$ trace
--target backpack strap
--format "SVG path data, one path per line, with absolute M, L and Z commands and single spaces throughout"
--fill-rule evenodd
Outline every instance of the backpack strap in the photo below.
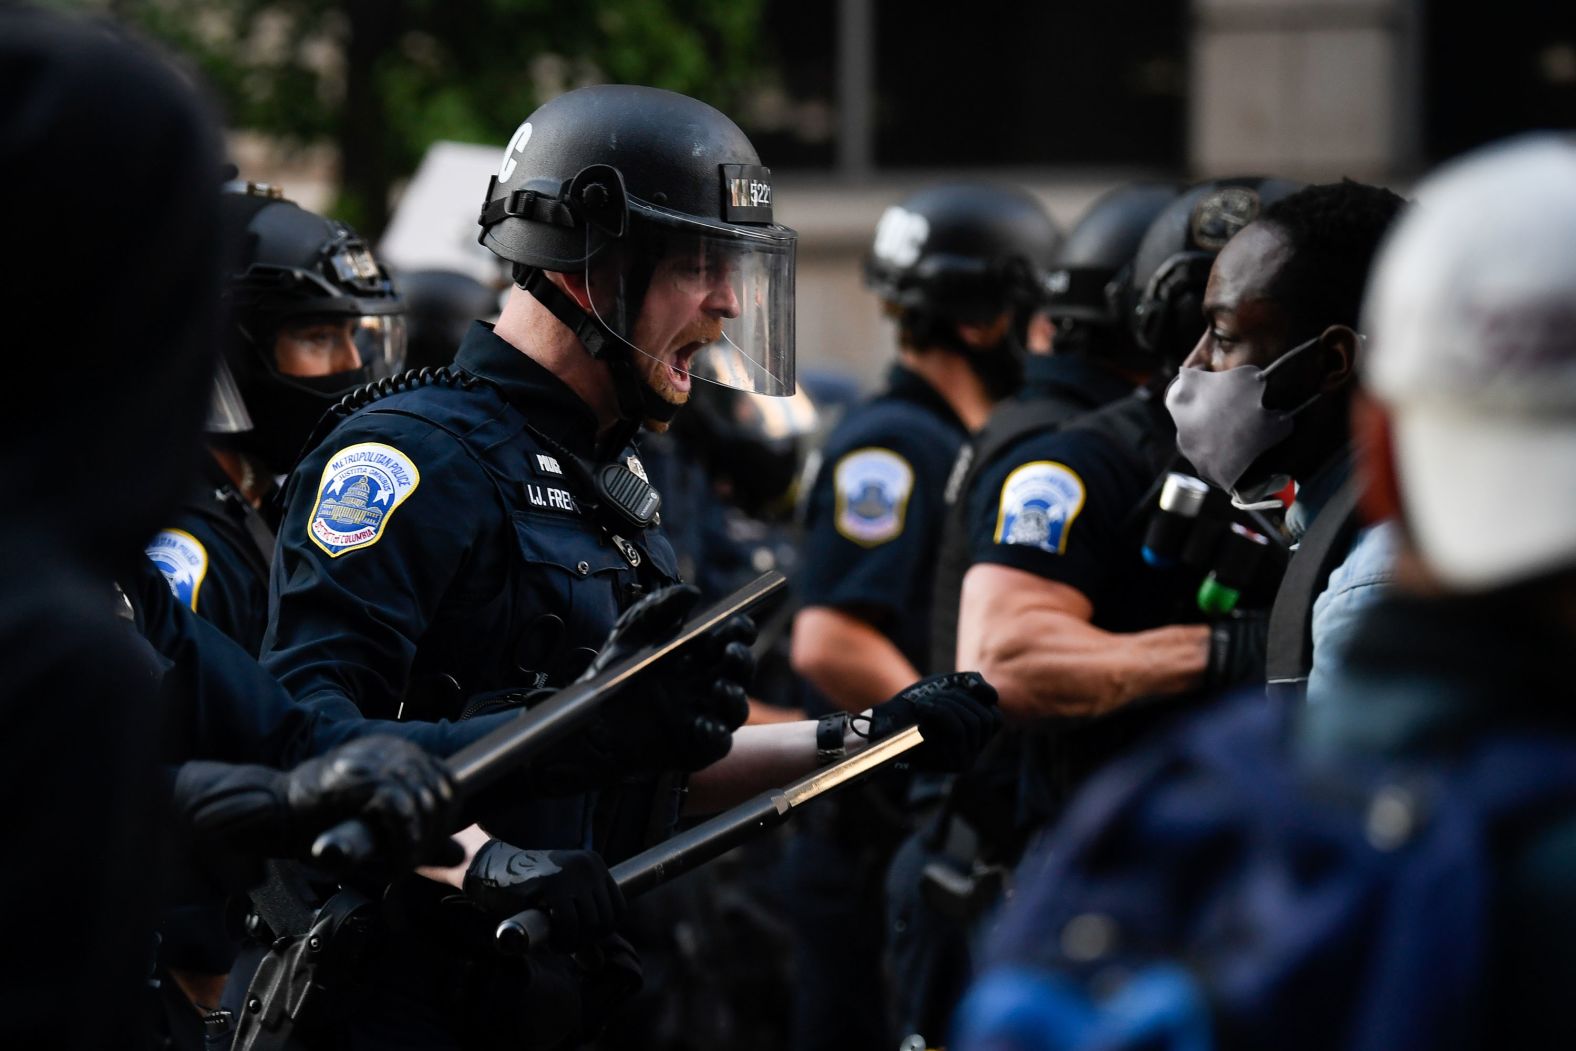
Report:
M 1315 599 L 1324 591 L 1334 570 L 1345 559 L 1361 526 L 1356 507 L 1361 483 L 1354 477 L 1339 489 L 1317 515 L 1291 559 L 1276 595 L 1269 619 L 1266 664 L 1267 691 L 1273 700 L 1301 701 L 1306 695 L 1306 687 L 1313 664 L 1312 614 Z

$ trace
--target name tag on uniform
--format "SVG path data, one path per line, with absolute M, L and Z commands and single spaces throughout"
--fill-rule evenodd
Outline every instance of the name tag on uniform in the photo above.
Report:
M 571 494 L 566 490 L 551 486 L 526 483 L 524 488 L 527 500 L 534 509 L 578 514 L 578 509 Z

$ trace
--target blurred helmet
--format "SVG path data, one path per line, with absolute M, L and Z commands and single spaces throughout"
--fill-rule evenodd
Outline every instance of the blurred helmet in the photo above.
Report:
M 816 404 L 802 383 L 790 397 L 777 398 L 754 394 L 713 383 L 700 385 L 674 427 L 674 435 L 714 479 L 727 483 L 734 505 L 755 518 L 773 518 L 792 509 L 794 489 L 812 438 L 818 433 L 820 423 Z
M 677 372 L 757 393 L 780 396 L 794 391 L 794 288 L 795 232 L 774 222 L 772 178 L 744 133 L 726 115 L 695 99 L 655 88 L 601 84 L 568 92 L 539 107 L 516 131 L 490 184 L 480 218 L 482 244 L 514 265 L 514 279 L 573 330 L 590 352 L 613 363 L 621 410 L 626 418 L 670 419 L 675 409 L 625 366 L 632 351 L 658 357 L 662 348 L 645 346 L 635 327 L 645 302 L 656 290 L 713 301 L 705 310 L 720 321 L 720 333 L 706 332 L 672 364 Z M 541 275 L 547 271 L 583 274 L 590 303 L 589 313 Z
M 1480 149 L 1438 169 L 1416 187 L 1417 203 L 1392 230 L 1371 274 L 1363 315 L 1370 344 L 1363 366 L 1363 383 L 1388 414 L 1405 526 L 1415 550 L 1438 578 L 1457 591 L 1497 588 L 1576 567 L 1576 216 L 1576 140 L 1566 133 L 1525 135 Z
M 944 346 L 965 354 L 1000 397 L 1020 382 L 1024 331 L 1033 312 L 1045 302 L 1047 281 L 1062 235 L 1040 202 L 1022 189 L 988 183 L 963 182 L 930 186 L 887 208 L 880 219 L 864 269 L 866 284 L 894 310 L 910 339 L 918 346 Z M 1009 336 L 993 348 L 971 348 L 958 338 L 955 325 L 988 323 L 1005 313 L 1011 317 Z
M 405 270 L 397 274 L 397 286 L 407 305 L 407 341 L 406 368 L 441 367 L 450 363 L 470 324 L 476 319 L 489 320 L 498 314 L 499 296 L 497 291 L 467 274 L 443 269 Z
M 344 393 L 400 370 L 405 352 L 404 303 L 368 247 L 350 227 L 301 208 L 270 187 L 232 183 L 221 196 L 220 221 L 228 256 L 224 293 L 228 309 L 228 335 L 208 429 L 230 445 L 256 455 L 274 473 L 287 472 L 315 423 Z
M 1160 213 L 1142 237 L 1134 259 L 1128 316 L 1134 338 L 1160 368 L 1173 371 L 1194 347 L 1203 328 L 1202 304 L 1209 273 L 1216 254 L 1234 234 L 1257 218 L 1264 206 L 1302 188 L 1300 183 L 1276 178 L 1242 177 L 1205 181 L 1186 190 Z
M 1158 215 L 1181 193 L 1181 185 L 1162 183 L 1139 183 L 1116 188 L 1100 196 L 1085 212 L 1063 242 L 1048 278 L 1047 312 L 1057 326 L 1057 351 L 1072 349 L 1125 365 L 1147 365 L 1144 352 L 1135 344 L 1123 308 L 1131 300 L 1132 266 L 1140 241 Z

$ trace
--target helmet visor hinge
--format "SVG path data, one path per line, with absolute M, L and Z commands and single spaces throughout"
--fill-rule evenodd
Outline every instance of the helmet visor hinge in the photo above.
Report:
M 582 221 L 613 239 L 623 238 L 627 231 L 629 218 L 628 197 L 621 172 L 611 165 L 594 164 L 581 169 L 569 182 L 565 196 Z

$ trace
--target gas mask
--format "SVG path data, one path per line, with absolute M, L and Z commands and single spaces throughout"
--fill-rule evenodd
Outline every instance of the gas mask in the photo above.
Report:
M 1254 464 L 1293 434 L 1295 418 L 1321 396 L 1316 392 L 1289 411 L 1266 408 L 1264 400 L 1271 376 L 1320 340 L 1315 337 L 1292 348 L 1267 368 L 1243 366 L 1218 373 L 1184 366 L 1166 389 L 1165 404 L 1176 425 L 1178 448 L 1202 477 L 1229 493 L 1236 507 L 1247 510 L 1277 508 L 1281 502 L 1266 497 L 1286 487 L 1291 477 L 1276 470 L 1261 478 L 1243 478 Z

